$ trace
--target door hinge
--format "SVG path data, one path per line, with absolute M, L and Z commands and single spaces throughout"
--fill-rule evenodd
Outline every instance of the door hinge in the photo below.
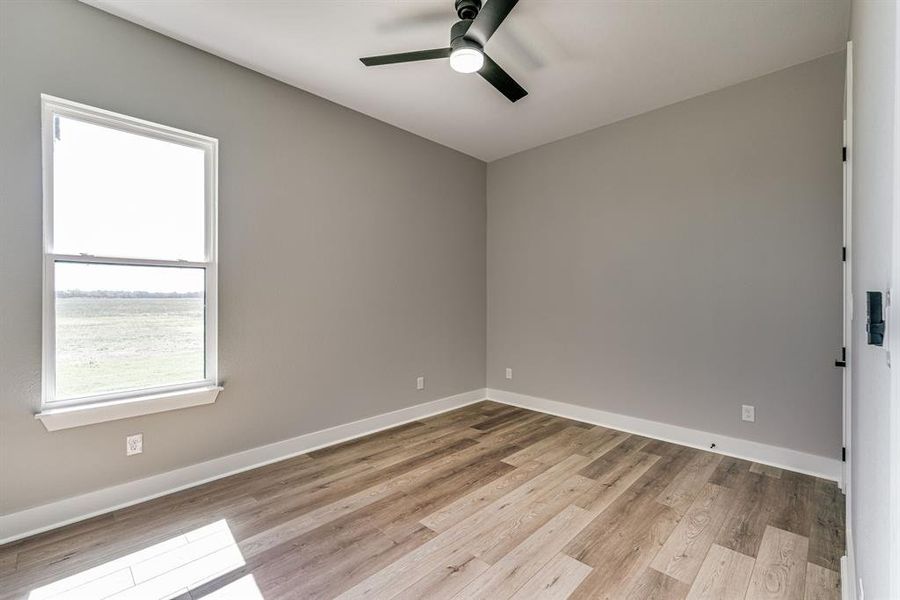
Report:
M 842 347 L 842 359 L 840 360 L 836 360 L 834 364 L 835 364 L 835 367 L 846 367 L 846 347 Z
M 846 246 L 843 246 L 842 249 L 842 261 L 845 262 L 846 262 L 847 258 L 847 250 Z
M 842 462 L 846 462 L 846 447 L 842 447 Z
M 844 146 L 842 148 L 842 161 L 845 162 L 847 161 L 847 148 L 848 147 Z

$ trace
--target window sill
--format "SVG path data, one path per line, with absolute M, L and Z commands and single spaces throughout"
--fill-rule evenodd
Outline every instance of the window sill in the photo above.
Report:
M 205 386 L 202 387 L 124 399 L 100 402 L 67 407 L 49 408 L 36 414 L 35 418 L 41 421 L 48 431 L 54 431 L 161 412 L 214 403 L 219 392 L 224 388 L 220 386 Z

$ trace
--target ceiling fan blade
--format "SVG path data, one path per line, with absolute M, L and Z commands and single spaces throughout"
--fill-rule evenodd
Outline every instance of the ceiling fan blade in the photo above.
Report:
M 478 13 L 465 35 L 465 38 L 478 43 L 483 47 L 517 3 L 519 0 L 488 0 Z
M 440 48 L 427 50 L 367 57 L 360 58 L 360 61 L 366 66 L 371 66 L 418 61 L 434 59 L 449 58 L 451 50 L 450 48 Z
M 523 88 L 496 63 L 490 57 L 484 54 L 484 65 L 478 73 L 513 103 L 527 95 L 527 91 Z

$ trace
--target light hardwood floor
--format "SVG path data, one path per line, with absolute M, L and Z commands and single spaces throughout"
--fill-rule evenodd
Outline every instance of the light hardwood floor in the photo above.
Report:
M 336 446 L 323 449 L 0 547 L 0 598 L 229 598 L 274 600 L 284 598 L 521 599 L 603 598 L 618 599 L 839 599 L 839 561 L 844 545 L 843 497 L 833 482 L 487 401 Z

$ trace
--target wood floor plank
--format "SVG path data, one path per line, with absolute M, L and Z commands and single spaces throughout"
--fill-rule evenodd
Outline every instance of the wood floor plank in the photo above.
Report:
M 512 600 L 565 600 L 590 573 L 592 568 L 560 552 L 546 564 L 512 596 Z
M 810 536 L 812 521 L 812 513 L 813 497 L 816 479 L 811 476 L 784 471 L 779 482 L 774 488 L 781 496 L 780 501 L 776 502 L 774 511 L 769 520 L 769 525 L 806 537 Z
M 691 504 L 696 496 L 708 481 L 722 460 L 722 456 L 708 452 L 699 452 L 684 468 L 658 497 L 658 501 L 675 509 L 678 513 L 683 514 Z
M 522 465 L 503 476 L 422 518 L 419 522 L 437 532 L 444 531 L 510 491 L 522 485 L 527 481 L 547 470 L 550 466 L 537 461 L 531 461 Z
M 845 518 L 844 497 L 835 483 L 818 479 L 814 485 L 813 516 L 809 537 L 810 545 L 809 549 L 810 553 L 809 561 L 819 566 L 835 571 L 840 571 L 840 558 L 845 552 Z
M 716 538 L 715 543 L 748 556 L 755 558 L 766 527 L 774 511 L 775 503 L 781 502 L 781 496 L 776 487 L 777 480 L 760 474 L 748 472 L 735 491 L 735 501 L 731 508 L 729 515 Z
M 780 478 L 782 475 L 783 469 L 759 463 L 753 463 L 750 468 L 750 472 L 765 475 L 776 478 Z
M 559 455 L 560 448 L 563 452 L 573 440 L 583 435 L 585 430 L 579 427 L 568 427 L 557 433 L 525 448 L 505 458 L 504 461 L 515 466 L 519 466 L 527 462 L 536 460 L 548 464 L 554 464 L 568 454 Z
M 0 600 L 25 600 L 43 586 L 78 590 L 87 598 L 113 592 L 126 597 L 147 591 L 186 600 L 232 594 L 252 578 L 266 600 L 334 598 L 448 598 L 478 596 L 497 598 L 717 599 L 743 598 L 754 576 L 754 594 L 768 593 L 774 580 L 774 595 L 833 599 L 840 556 L 844 553 L 843 496 L 833 483 L 599 426 L 485 401 L 248 471 L 0 547 Z
M 589 425 L 583 428 L 582 435 L 574 439 L 569 446 L 571 453 L 589 456 L 588 451 L 600 444 L 610 435 L 615 431 L 599 425 Z
M 507 408 L 503 405 L 498 403 L 487 401 L 483 401 L 456 409 L 431 417 L 420 422 L 429 427 L 436 428 L 457 427 L 461 426 L 468 427 L 482 420 L 488 416 L 494 415 Z
M 583 441 L 581 447 L 577 453 L 584 456 L 594 459 L 598 459 L 622 444 L 626 440 L 632 436 L 627 433 L 609 429 L 606 429 L 590 436 L 590 438 Z
M 605 534 L 598 536 L 594 544 L 573 557 L 593 567 L 593 571 L 573 593 L 573 598 L 599 598 L 611 600 L 618 600 L 636 578 L 646 569 L 676 525 L 678 516 L 673 509 L 653 501 L 641 507 L 639 518 L 636 513 L 629 514 L 622 523 Z M 568 549 L 563 551 L 571 555 Z
M 470 548 L 475 555 L 490 564 L 494 564 L 506 555 L 521 542 L 549 521 L 562 510 L 571 505 L 592 483 L 591 481 L 576 474 L 571 476 L 556 487 L 533 498 L 519 508 L 516 513 L 500 522 L 500 527 L 496 527 L 473 538 Z
M 803 598 L 805 589 L 808 545 L 807 538 L 769 526 L 765 531 L 751 577 L 745 600 L 772 600 L 777 599 L 794 600 Z
M 428 431 L 428 427 L 422 422 L 414 421 L 366 436 L 357 438 L 309 452 L 307 456 L 313 459 L 321 459 L 341 455 L 347 457 L 370 452 L 372 448 L 378 448 L 390 443 L 412 438 Z
M 457 600 L 482 598 L 488 600 L 509 598 L 532 577 L 595 517 L 592 513 L 571 504 L 517 546 L 466 587 L 456 596 Z
M 733 491 L 723 487 L 707 483 L 687 511 L 652 562 L 651 567 L 662 573 L 687 584 L 691 584 L 697 575 L 718 531 L 727 515 L 732 499 Z
M 839 573 L 812 563 L 808 563 L 807 569 L 804 600 L 840 600 L 841 596 L 841 583 Z
M 699 451 L 682 447 L 678 452 L 663 456 L 621 496 L 593 521 L 564 549 L 565 553 L 595 568 L 574 593 L 573 598 L 618 598 L 649 565 L 677 523 L 679 516 L 675 510 L 656 501 L 658 496 Z
M 311 468 L 300 476 L 292 475 L 281 478 L 268 486 L 255 490 L 254 496 L 269 502 L 285 496 L 292 497 L 300 490 L 311 490 L 340 489 L 348 485 L 358 485 L 359 480 L 375 480 L 379 471 L 402 472 L 414 468 L 436 456 L 477 444 L 468 431 L 464 429 L 443 433 L 437 432 L 412 440 L 405 440 L 394 447 L 389 446 L 380 448 L 377 452 L 360 456 L 354 453 L 354 458 L 350 460 L 341 455 L 315 461 Z
M 399 542 L 377 534 L 369 534 L 358 543 L 341 544 L 335 553 L 324 557 L 320 556 L 318 561 L 292 570 L 287 577 L 280 577 L 278 585 L 272 587 L 275 596 L 282 595 L 307 599 L 331 599 L 349 587 L 355 584 L 433 538 L 434 533 L 423 527 Z
M 18 554 L 14 551 L 0 552 L 0 577 L 2 577 L 10 575 L 16 571 L 16 566 Z
M 573 598 L 618 598 L 649 565 L 677 524 L 679 517 L 675 510 L 656 501 L 656 497 L 669 480 L 664 469 L 667 461 L 659 460 L 651 469 L 586 528 L 564 549 L 565 553 L 593 567 L 593 571 L 573 594 Z
M 672 456 L 681 453 L 684 447 L 679 445 L 661 440 L 652 440 L 642 448 L 643 452 L 660 455 L 661 456 Z
M 749 472 L 752 462 L 736 458 L 725 456 L 711 476 L 709 482 L 723 487 L 734 488 L 740 483 L 745 473 Z
M 472 428 L 481 431 L 489 431 L 499 427 L 508 425 L 511 423 L 524 420 L 530 416 L 527 411 L 514 407 L 507 407 L 503 412 L 495 416 L 490 417 L 478 423 L 472 425 Z
M 684 600 L 689 590 L 689 585 L 662 573 L 652 568 L 644 569 L 643 574 L 637 579 L 625 598 L 627 600 Z
M 614 432 L 602 426 L 592 426 L 583 423 L 579 424 L 577 422 L 567 427 L 581 430 L 567 442 L 558 444 L 552 448 L 548 449 L 548 453 L 543 459 L 544 462 L 554 463 L 560 458 L 574 454 L 591 457 L 591 454 L 595 451 L 598 446 L 603 444 L 608 437 Z
M 755 562 L 752 558 L 719 545 L 713 545 L 706 556 L 696 577 L 688 593 L 687 600 L 743 600 L 749 586 Z
M 639 451 L 652 440 L 639 436 L 623 434 L 613 436 L 605 447 L 609 448 L 599 456 L 581 471 L 581 475 L 594 479 L 598 479 L 615 469 L 621 462 L 634 453 Z
M 455 471 L 447 473 L 442 477 L 423 482 L 404 494 L 405 501 L 402 505 L 398 504 L 387 516 L 389 522 L 381 526 L 381 530 L 392 539 L 402 539 L 411 532 L 423 526 L 420 522 L 421 518 L 449 504 L 510 472 L 515 468 L 499 460 L 501 455 L 508 453 L 507 449 L 499 449 L 493 453 L 488 453 L 471 462 L 459 466 Z
M 659 460 L 659 456 L 638 451 L 624 457 L 617 466 L 605 474 L 576 500 L 577 505 L 596 513 L 601 513 L 637 481 L 641 477 Z
M 660 457 L 656 463 L 605 510 L 565 549 L 565 553 L 590 565 L 595 565 L 582 559 L 581 555 L 588 556 L 593 550 L 601 549 L 600 540 L 604 536 L 645 508 L 653 509 L 657 507 L 656 497 L 672 480 L 675 476 L 691 459 L 696 451 L 688 448 L 682 448 L 679 453 Z
M 241 541 L 241 549 L 246 557 L 251 557 L 271 548 L 319 527 L 324 524 L 356 511 L 381 499 L 397 493 L 394 485 L 397 480 L 390 480 L 324 506 L 306 513 L 268 529 L 259 532 Z
M 376 569 L 382 567 L 383 556 L 391 554 L 396 543 L 379 531 L 376 515 L 382 506 L 389 506 L 398 499 L 392 496 L 350 515 L 343 517 L 246 558 L 259 585 L 276 595 L 278 591 L 288 589 L 294 578 L 300 577 L 304 580 L 296 587 L 309 597 L 323 583 L 316 578 L 329 573 L 334 578 L 340 572 L 341 579 L 348 582 L 347 578 L 366 568 Z
M 506 444 L 515 441 L 517 445 L 523 448 L 552 435 L 566 428 L 566 424 L 552 415 L 532 414 L 522 420 L 507 426 L 485 432 L 472 429 L 470 430 L 476 433 L 479 442 L 485 444 Z
M 431 600 L 446 600 L 451 598 L 480 575 L 490 568 L 488 564 L 469 554 L 462 554 L 433 569 L 411 586 L 394 596 L 394 600 L 420 600 L 424 598 Z

